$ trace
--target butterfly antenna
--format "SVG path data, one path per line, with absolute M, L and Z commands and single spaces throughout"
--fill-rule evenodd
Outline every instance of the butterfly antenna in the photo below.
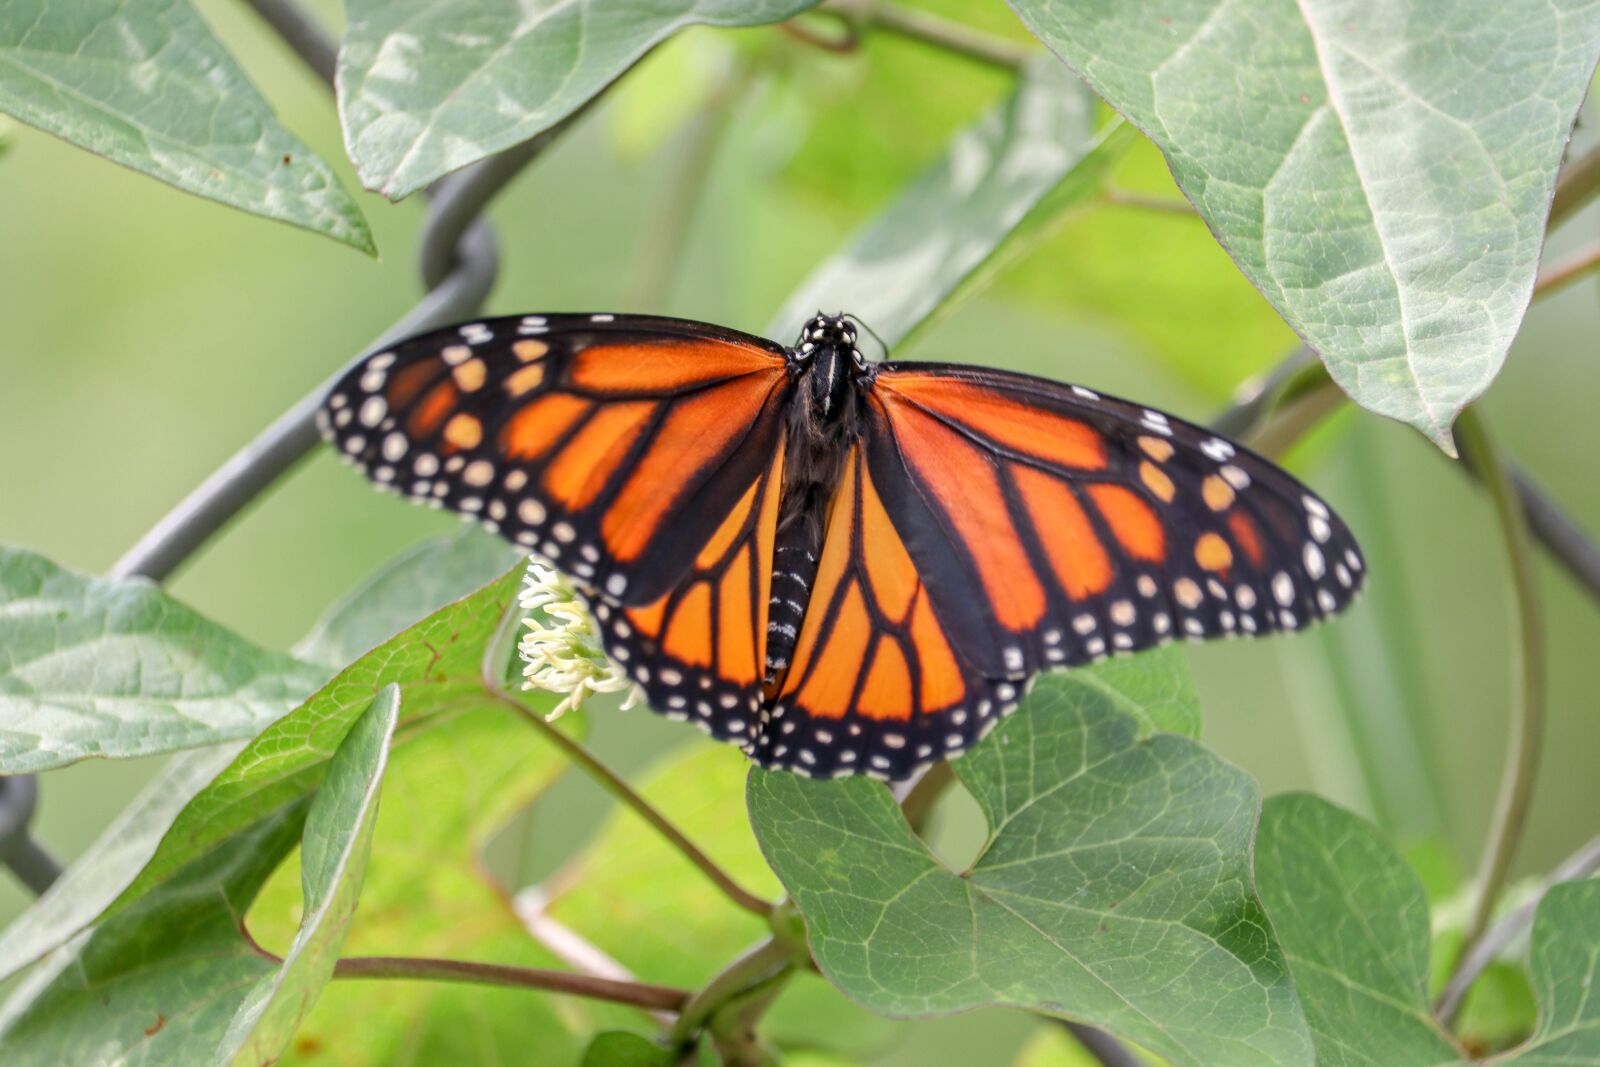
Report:
M 889 363 L 889 347 L 882 337 L 866 323 L 854 314 L 844 313 L 841 317 L 853 322 L 876 340 L 882 349 L 883 357 L 882 362 Z

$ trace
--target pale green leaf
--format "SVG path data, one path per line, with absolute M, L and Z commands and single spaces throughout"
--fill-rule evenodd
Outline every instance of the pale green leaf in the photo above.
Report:
M 354 662 L 303 704 L 255 737 L 232 763 L 184 809 L 136 880 L 120 895 L 112 910 L 123 907 L 162 882 L 195 856 L 209 852 L 232 835 L 253 824 L 263 811 L 274 809 L 316 788 L 327 771 L 328 762 L 356 719 L 387 684 L 399 685 L 407 728 L 436 715 L 492 702 L 482 683 L 481 668 L 485 650 L 516 593 L 522 575 L 519 567 L 472 595 L 435 613 Z
M 1600 56 L 1600 8 L 1588 0 L 1515 0 L 1500 2 L 1309 0 L 1261 5 L 1212 0 L 1163 0 L 1142 4 L 1089 3 L 1084 0 L 1012 0 L 1012 6 L 1035 33 L 1162 148 L 1177 180 L 1242 269 L 1325 361 L 1336 380 L 1360 405 L 1416 426 L 1449 451 L 1453 419 L 1497 374 L 1531 295 L 1555 175 L 1578 107 Z
M 749 26 L 780 21 L 810 7 L 816 0 L 662 0 L 647 6 L 624 6 L 581 0 L 534 0 L 520 5 L 497 0 L 352 0 L 346 5 L 349 22 L 339 62 L 340 107 L 348 149 L 364 185 L 396 200 L 465 165 L 536 136 L 577 110 L 659 42 L 688 25 Z
M 74 0 L 69 4 L 38 0 L 9 0 L 0 7 L 0 110 L 120 164 L 206 198 L 316 231 L 369 253 L 376 252 L 364 218 L 327 164 L 278 123 L 270 107 L 187 0 Z
M 913 181 L 893 203 L 857 233 L 842 252 L 819 267 L 798 289 L 774 318 L 768 335 L 787 336 L 816 311 L 855 313 L 890 346 L 899 344 L 943 305 L 989 261 L 1010 235 L 1044 204 L 1053 215 L 1096 191 L 1107 167 L 1131 141 L 1128 130 L 1094 131 L 1094 99 L 1081 82 L 1045 59 L 1030 68 L 1015 93 L 971 127 L 952 138 L 941 157 Z
M 475 525 L 463 525 L 458 533 L 424 542 L 383 566 L 326 613 L 295 651 L 302 658 L 335 666 L 346 665 L 412 623 L 499 577 L 524 554 Z
M 674 1067 L 676 1060 L 669 1050 L 638 1034 L 625 1031 L 609 1031 L 596 1035 L 584 1052 L 580 1067 Z
M 242 747 L 242 742 L 177 754 L 94 843 L 87 848 L 28 910 L 0 933 L 0 981 L 6 979 L 87 928 L 135 878 L 155 852 L 163 836 L 188 802 L 234 759 Z
M 274 1064 L 331 977 L 360 896 L 373 836 L 380 789 L 399 712 L 400 689 L 392 684 L 383 689 L 349 731 L 330 762 L 328 772 L 307 816 L 301 843 L 303 897 L 301 926 L 277 971 L 256 986 L 234 1014 L 222 1042 L 220 1058 L 237 1067 L 265 1067 Z
M 1256 872 L 1262 898 L 1287 957 L 1316 1044 L 1319 1067 L 1463 1067 L 1468 1061 L 1434 1021 L 1428 998 L 1429 919 L 1426 898 L 1414 874 L 1370 824 L 1316 797 L 1294 795 L 1274 798 L 1265 805 L 1257 843 Z M 1600 1005 L 1591 994 L 1600 978 L 1600 881 L 1585 881 L 1553 886 L 1538 906 L 1530 943 L 1529 966 L 1540 1015 L 1534 1034 L 1522 1047 L 1483 1062 L 1529 1067 L 1597 1067 L 1600 1063 Z
M 17 774 L 57 768 L 90 757 L 131 758 L 253 737 L 284 714 L 326 679 L 327 671 L 255 646 L 196 613 L 143 580 L 110 581 L 77 575 L 23 549 L 0 548 L 0 774 Z
M 1251 886 L 1249 859 L 1257 799 L 1253 782 L 1186 737 L 1147 732 L 1100 683 L 1072 672 L 1043 676 L 1020 709 L 954 765 L 990 825 L 990 838 L 969 871 L 948 870 L 913 836 L 886 788 L 867 779 L 813 781 L 782 773 L 752 772 L 748 791 L 752 820 L 763 850 L 805 915 L 811 947 L 826 976 L 861 1004 L 889 1015 L 922 1016 L 999 1003 L 1073 1016 L 1129 1038 L 1183 1065 L 1310 1064 L 1311 1044 L 1284 963 Z M 1167 698 L 1177 685 L 1146 682 L 1152 700 Z
M 269 813 L 216 849 L 199 856 L 173 874 L 162 888 L 84 933 L 54 954 L 18 987 L 0 1011 L 0 1055 L 7 1067 L 160 1067 L 210 1063 L 239 1005 L 262 981 L 270 981 L 278 966 L 242 938 L 238 921 L 268 875 L 294 845 L 310 804 L 303 798 Z

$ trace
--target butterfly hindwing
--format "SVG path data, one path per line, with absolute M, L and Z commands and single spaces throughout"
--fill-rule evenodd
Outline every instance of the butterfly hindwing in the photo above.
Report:
M 681 320 L 620 316 L 553 315 L 494 319 L 421 335 L 365 360 L 333 387 L 318 420 L 344 456 L 382 486 L 480 520 L 512 542 L 548 557 L 579 580 L 624 605 L 651 603 L 674 586 L 729 513 L 769 467 L 782 433 L 781 411 L 789 388 L 782 348 L 757 338 Z

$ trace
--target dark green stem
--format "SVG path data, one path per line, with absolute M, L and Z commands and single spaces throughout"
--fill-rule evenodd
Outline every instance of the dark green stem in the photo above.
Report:
M 1512 659 L 1513 693 L 1506 764 L 1478 876 L 1478 893 L 1462 944 L 1465 959 L 1485 930 L 1509 872 L 1525 824 L 1536 779 L 1542 733 L 1545 692 L 1543 637 L 1530 540 L 1523 507 L 1505 464 L 1476 408 L 1468 407 L 1458 419 L 1455 429 L 1462 450 L 1478 473 L 1494 507 L 1510 566 L 1514 605 L 1510 617 L 1515 645 Z

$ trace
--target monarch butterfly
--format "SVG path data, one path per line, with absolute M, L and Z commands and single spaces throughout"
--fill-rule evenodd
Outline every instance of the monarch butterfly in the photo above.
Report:
M 531 315 L 474 322 L 414 337 L 363 361 L 332 387 L 318 416 L 321 429 L 347 459 L 379 485 L 474 518 L 517 545 L 542 554 L 574 578 L 598 621 L 606 651 L 641 685 L 653 709 L 741 746 L 759 764 L 822 777 L 864 773 L 894 781 L 966 749 L 1015 706 L 1034 674 L 1170 641 L 1296 629 L 1345 608 L 1363 581 L 1364 563 L 1350 531 L 1323 501 L 1283 470 L 1224 438 L 1153 409 L 1028 375 L 956 365 L 865 360 L 849 317 L 817 314 L 792 347 L 690 320 L 603 314 Z

